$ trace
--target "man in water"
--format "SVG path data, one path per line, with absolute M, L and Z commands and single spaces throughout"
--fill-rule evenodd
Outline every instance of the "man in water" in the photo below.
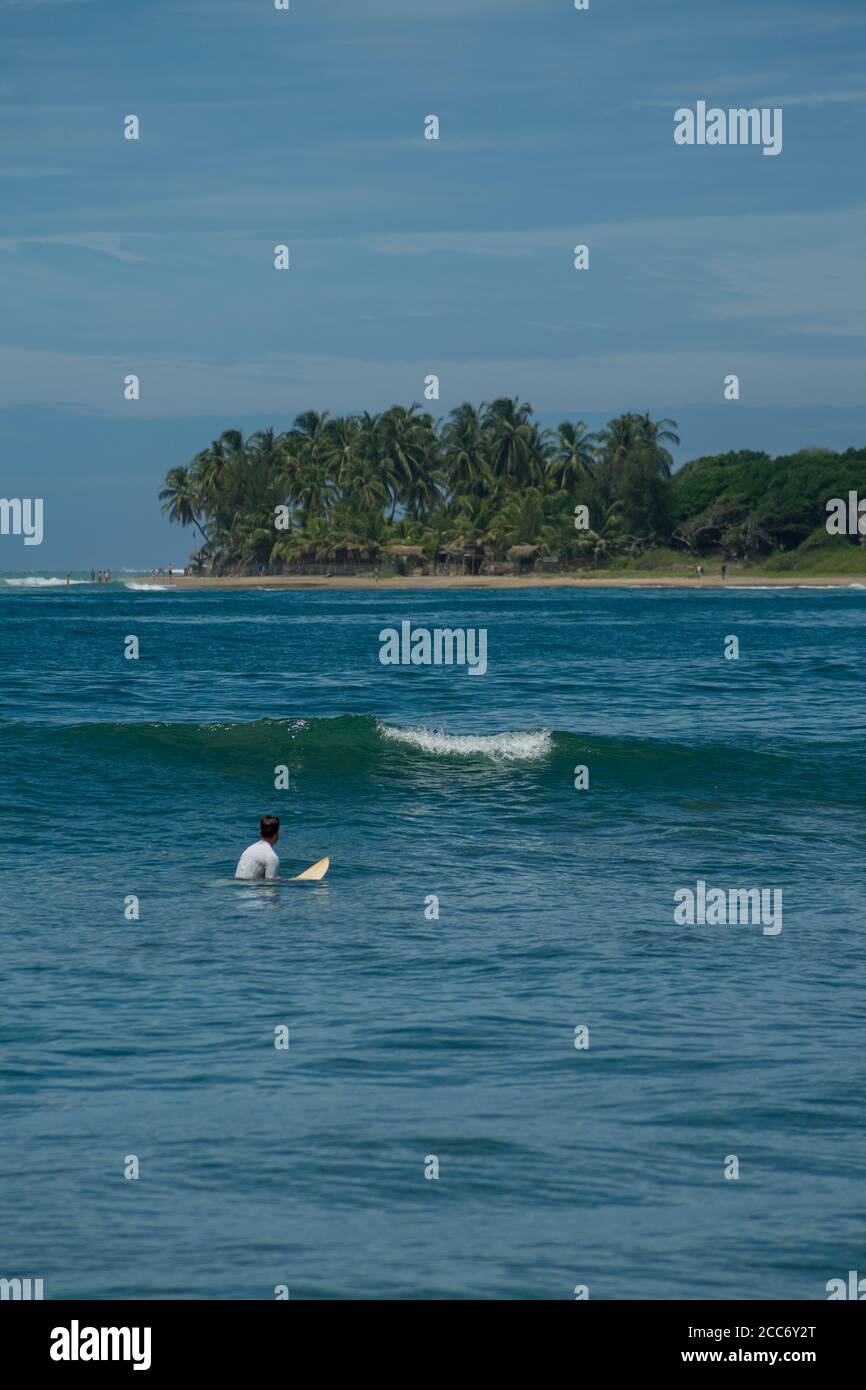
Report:
M 277 816 L 265 815 L 260 822 L 260 839 L 245 850 L 241 856 L 236 869 L 235 878 L 248 880 L 259 879 L 276 879 L 280 861 L 273 848 L 279 838 L 280 822 Z

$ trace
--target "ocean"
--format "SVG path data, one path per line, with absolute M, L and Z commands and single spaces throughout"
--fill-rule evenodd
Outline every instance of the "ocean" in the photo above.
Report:
M 3 845 L 0 1111 L 0 1275 L 43 1278 L 46 1298 L 274 1299 L 517 1299 L 823 1299 L 827 1280 L 866 1268 L 866 1170 L 863 952 L 866 891 L 866 590 L 859 588 L 277 592 L 205 592 L 58 583 L 0 583 L 0 827 Z M 380 631 L 409 620 L 416 627 L 485 630 L 488 667 L 382 665 Z M 675 894 L 698 886 L 782 890 L 783 925 L 676 923 Z M 280 814 L 283 876 L 329 854 L 331 870 L 322 884 L 235 884 L 234 865 L 266 812 Z

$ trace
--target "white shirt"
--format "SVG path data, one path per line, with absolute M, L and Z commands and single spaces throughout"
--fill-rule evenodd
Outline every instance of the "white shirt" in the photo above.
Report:
M 267 841 L 260 839 L 245 850 L 241 856 L 236 869 L 235 878 L 240 879 L 276 879 L 280 860 L 271 845 Z

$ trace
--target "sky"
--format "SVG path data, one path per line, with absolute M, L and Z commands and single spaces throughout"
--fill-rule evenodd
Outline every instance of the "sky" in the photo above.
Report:
M 426 376 L 439 375 L 442 398 L 427 407 L 443 416 L 460 401 L 519 394 L 548 423 L 579 417 L 594 427 L 629 408 L 680 421 L 679 460 L 749 446 L 780 454 L 819 444 L 839 449 L 866 444 L 866 191 L 866 7 L 861 0 L 730 0 L 592 0 L 586 12 L 566 0 L 295 0 L 285 12 L 267 0 L 0 0 L 0 496 L 43 497 L 46 535 L 40 548 L 0 535 L 0 570 L 180 564 L 194 543 L 159 515 L 160 480 L 226 428 L 285 428 L 308 407 L 339 413 L 422 401 Z M 775 158 L 752 146 L 676 146 L 673 112 L 697 104 L 782 108 L 783 149 Z M 740 376 L 740 400 L 724 401 L 724 377 Z M 124 377 L 139 375 L 141 399 L 124 400 Z M 275 245 L 289 246 L 291 269 L 274 270 Z M 123 139 L 124 117 L 139 116 L 140 140 Z M 589 245 L 590 269 L 574 270 L 575 245 Z M 428 115 L 440 119 L 439 141 L 423 138 Z

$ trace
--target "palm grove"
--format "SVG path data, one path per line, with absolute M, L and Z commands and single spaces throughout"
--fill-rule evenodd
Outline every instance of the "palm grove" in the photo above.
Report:
M 492 564 L 529 547 L 565 567 L 629 562 L 658 547 L 745 557 L 798 546 L 819 524 L 823 480 L 803 478 L 770 514 L 761 498 L 748 495 L 751 478 L 769 463 L 762 489 L 772 493 L 779 465 L 791 462 L 749 452 L 698 460 L 673 473 L 669 445 L 679 444 L 675 421 L 626 412 L 594 434 L 579 420 L 547 430 L 534 419 L 531 405 L 503 397 L 478 408 L 464 402 L 439 423 L 417 406 L 341 417 L 310 411 L 298 416 L 291 430 L 279 435 L 269 428 L 246 437 L 229 428 L 187 465 L 170 469 L 159 497 L 170 520 L 199 532 L 198 565 L 215 573 L 281 572 L 315 562 L 421 563 L 468 550 Z M 863 453 L 804 450 L 804 457 L 841 481 L 855 475 L 864 481 Z

